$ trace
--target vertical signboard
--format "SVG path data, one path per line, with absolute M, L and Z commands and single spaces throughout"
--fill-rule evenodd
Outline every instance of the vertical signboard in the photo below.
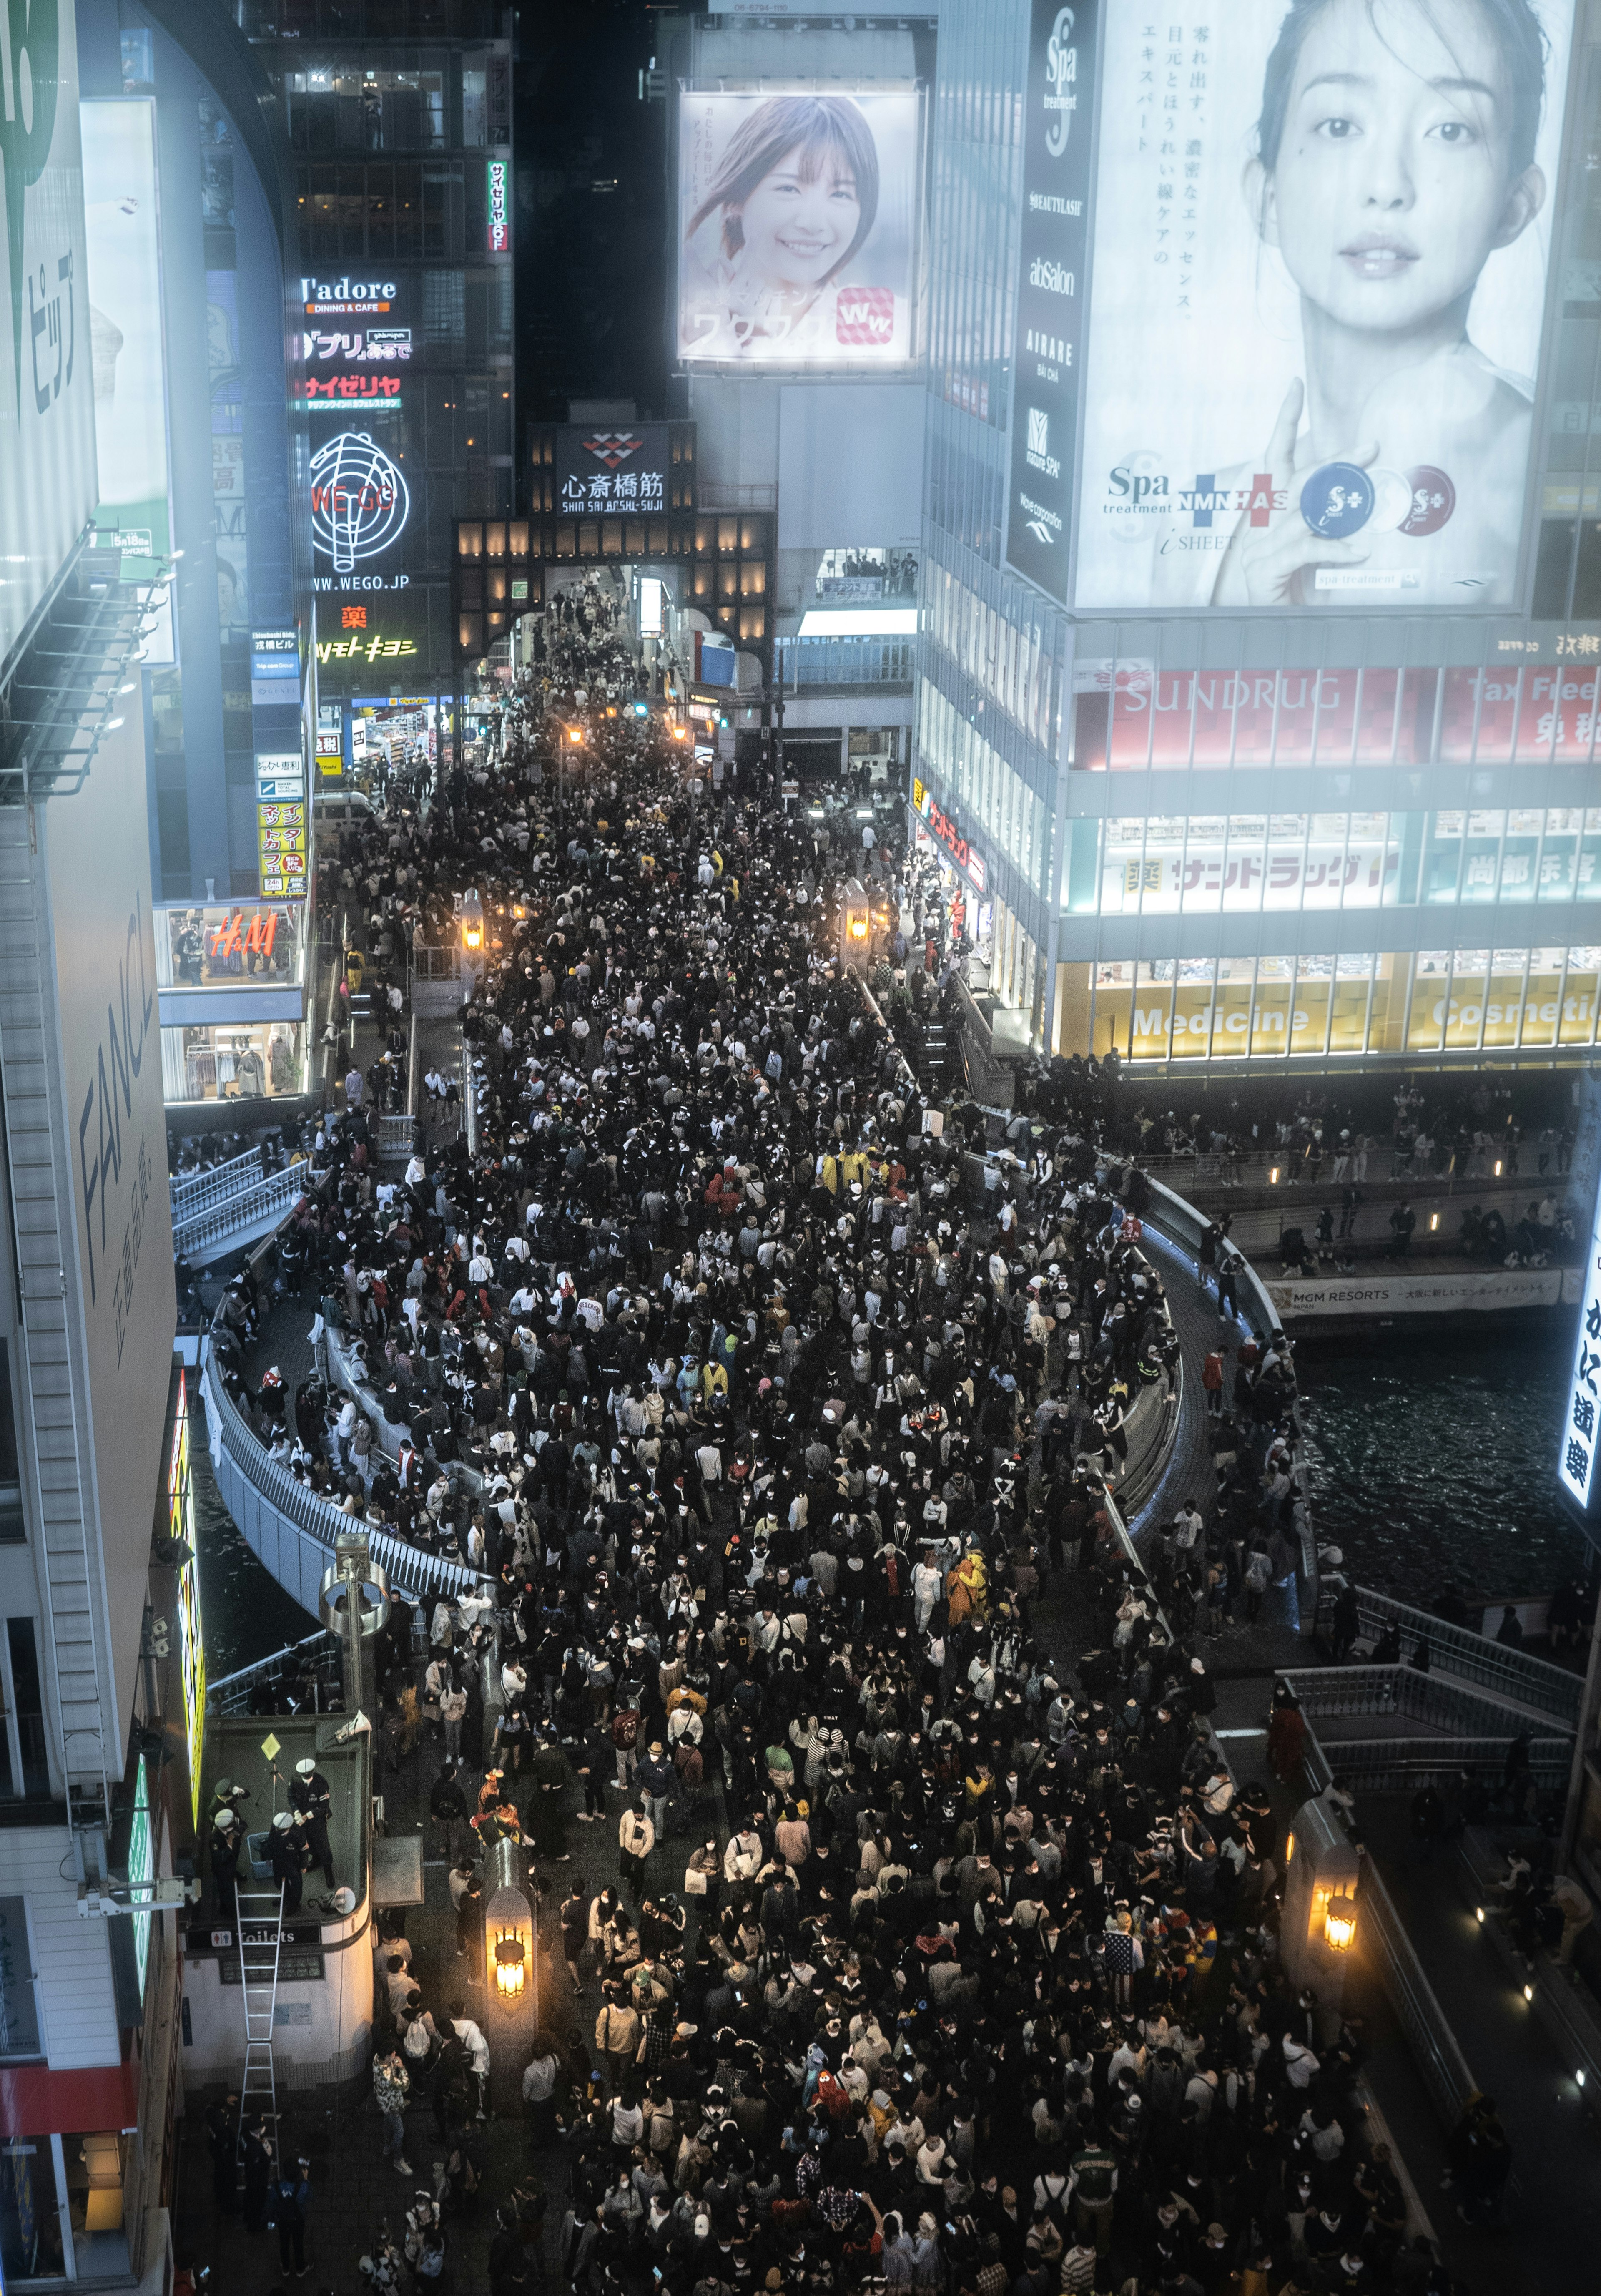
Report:
M 1582 1300 L 1563 1423 L 1558 1439 L 1557 1472 L 1559 1483 L 1581 1512 L 1589 1512 L 1591 1501 L 1601 1406 L 1601 1193 L 1597 1195 L 1592 1213 L 1591 1234 L 1583 1268 Z
M 1066 603 L 1089 241 L 1092 111 L 1099 0 L 1063 6 L 1055 0 L 1033 0 L 1031 22 L 1019 282 L 1017 303 L 1008 554 L 1009 565 L 1061 605 Z
M 487 249 L 491 253 L 505 253 L 511 250 L 511 227 L 509 204 L 509 162 L 502 158 L 491 158 L 486 164 L 487 194 Z

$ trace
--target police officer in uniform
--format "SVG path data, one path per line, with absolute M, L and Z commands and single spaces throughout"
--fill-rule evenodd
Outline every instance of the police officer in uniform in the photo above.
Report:
M 290 1919 L 300 1909 L 303 1879 L 308 1855 L 293 1812 L 284 1811 L 276 1814 L 266 1841 L 266 1853 L 274 1878 L 283 1886 L 283 1918 Z
M 236 1916 L 236 1894 L 239 1861 L 243 1844 L 243 1834 L 240 1821 L 231 1807 L 225 1807 L 216 1813 L 209 1845 L 210 1867 L 216 1899 L 216 1915 L 219 1927 L 233 1927 Z
M 329 1831 L 331 1800 L 330 1785 L 309 1756 L 298 1762 L 289 1789 L 292 1808 L 303 1818 L 311 1865 L 322 1867 L 330 1893 L 336 1886 Z

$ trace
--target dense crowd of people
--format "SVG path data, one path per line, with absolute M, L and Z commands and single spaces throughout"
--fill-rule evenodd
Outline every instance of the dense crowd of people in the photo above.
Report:
M 1276 1932 L 1281 1834 L 1263 1788 L 1234 1781 L 1206 1720 L 1216 1701 L 1197 1637 L 1292 1569 L 1288 1349 L 1268 1333 L 1240 1347 L 1213 1411 L 1218 1494 L 1186 1505 L 1139 1563 L 1112 1508 L 1139 1397 L 1165 1394 L 1180 1346 L 1119 1171 L 1070 1123 L 1024 1125 L 988 1189 L 963 1158 L 984 1127 L 919 1091 L 878 1008 L 835 961 L 839 878 L 867 868 L 892 906 L 902 967 L 917 968 L 927 885 L 897 840 L 787 819 L 771 782 L 692 791 L 661 719 L 605 714 L 619 640 L 600 593 L 559 617 L 546 654 L 566 724 L 585 686 L 584 767 L 560 802 L 548 738 L 527 708 L 497 771 L 456 769 L 424 822 L 377 817 L 345 856 L 368 947 L 394 947 L 470 884 L 485 901 L 488 964 L 464 1014 L 478 1131 L 424 1134 L 403 1177 L 380 1173 L 363 1103 L 319 1127 L 286 1254 L 379 1403 L 246 1374 L 247 1310 L 218 1330 L 222 1374 L 281 1462 L 361 1517 L 468 1566 L 474 1590 L 432 1611 L 421 1670 L 403 1603 L 380 1641 L 381 1759 L 430 1763 L 429 1821 L 448 1857 L 465 1967 L 481 1952 L 480 1859 L 510 1835 L 543 1877 L 584 2020 L 574 2046 L 542 2030 L 522 2080 L 535 2163 L 568 2200 L 549 2267 L 585 2296 L 882 2287 L 892 2296 L 1056 2296 L 1056 2291 L 1446 2291 L 1451 2283 L 1409 2232 L 1400 2179 L 1362 2125 L 1360 2034 L 1286 1976 Z M 453 2214 L 481 2177 L 484 2037 L 458 2000 L 424 1999 L 403 1939 L 385 1938 L 374 2091 L 396 2173 L 431 2103 L 443 2173 L 361 2265 L 372 2288 L 449 2284 Z M 539 2206 L 502 2192 L 487 2266 L 492 2296 L 543 2284 Z M 568 1889 L 574 1825 L 615 1836 L 615 1880 Z M 1082 1068 L 1036 1079 L 1098 1128 L 1108 1080 Z

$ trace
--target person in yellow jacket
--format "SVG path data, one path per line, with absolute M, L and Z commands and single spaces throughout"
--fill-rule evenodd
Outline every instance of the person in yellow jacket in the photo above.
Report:
M 970 1549 L 946 1576 L 945 1589 L 950 1622 L 953 1626 L 968 1618 L 981 1622 L 987 1610 L 987 1573 L 982 1554 L 976 1549 Z
M 831 1151 L 824 1154 L 819 1167 L 818 1176 L 821 1185 L 831 1194 L 837 1194 L 840 1185 L 839 1165 L 835 1156 Z

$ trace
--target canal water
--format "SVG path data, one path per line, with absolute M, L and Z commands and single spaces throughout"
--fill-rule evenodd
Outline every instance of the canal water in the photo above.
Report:
M 192 1471 L 208 1677 L 214 1682 L 313 1634 L 318 1624 L 282 1588 L 253 1554 L 222 1503 L 204 1444 L 195 1443 Z
M 1508 1329 L 1400 1332 L 1336 1341 L 1303 1341 L 1297 1349 L 1309 1432 L 1316 1519 L 1320 1539 L 1338 1545 L 1359 1582 L 1429 1608 L 1448 1586 L 1483 1597 L 1540 1595 L 1584 1565 L 1584 1545 L 1556 1501 L 1554 1477 L 1555 1437 L 1565 1404 L 1573 1331 L 1566 1317 Z M 197 1446 L 194 1487 L 208 1674 L 216 1680 L 311 1634 L 316 1626 L 253 1556 L 223 1506 L 203 1447 Z
M 1542 1595 L 1584 1566 L 1584 1544 L 1556 1501 L 1554 1465 L 1572 1354 L 1573 1325 L 1566 1316 L 1483 1332 L 1469 1325 L 1435 1332 L 1414 1328 L 1339 1341 L 1303 1341 L 1296 1351 L 1311 1443 L 1315 1516 L 1319 1539 L 1340 1546 L 1348 1570 L 1360 1584 L 1431 1609 L 1447 1587 L 1487 1598 Z

